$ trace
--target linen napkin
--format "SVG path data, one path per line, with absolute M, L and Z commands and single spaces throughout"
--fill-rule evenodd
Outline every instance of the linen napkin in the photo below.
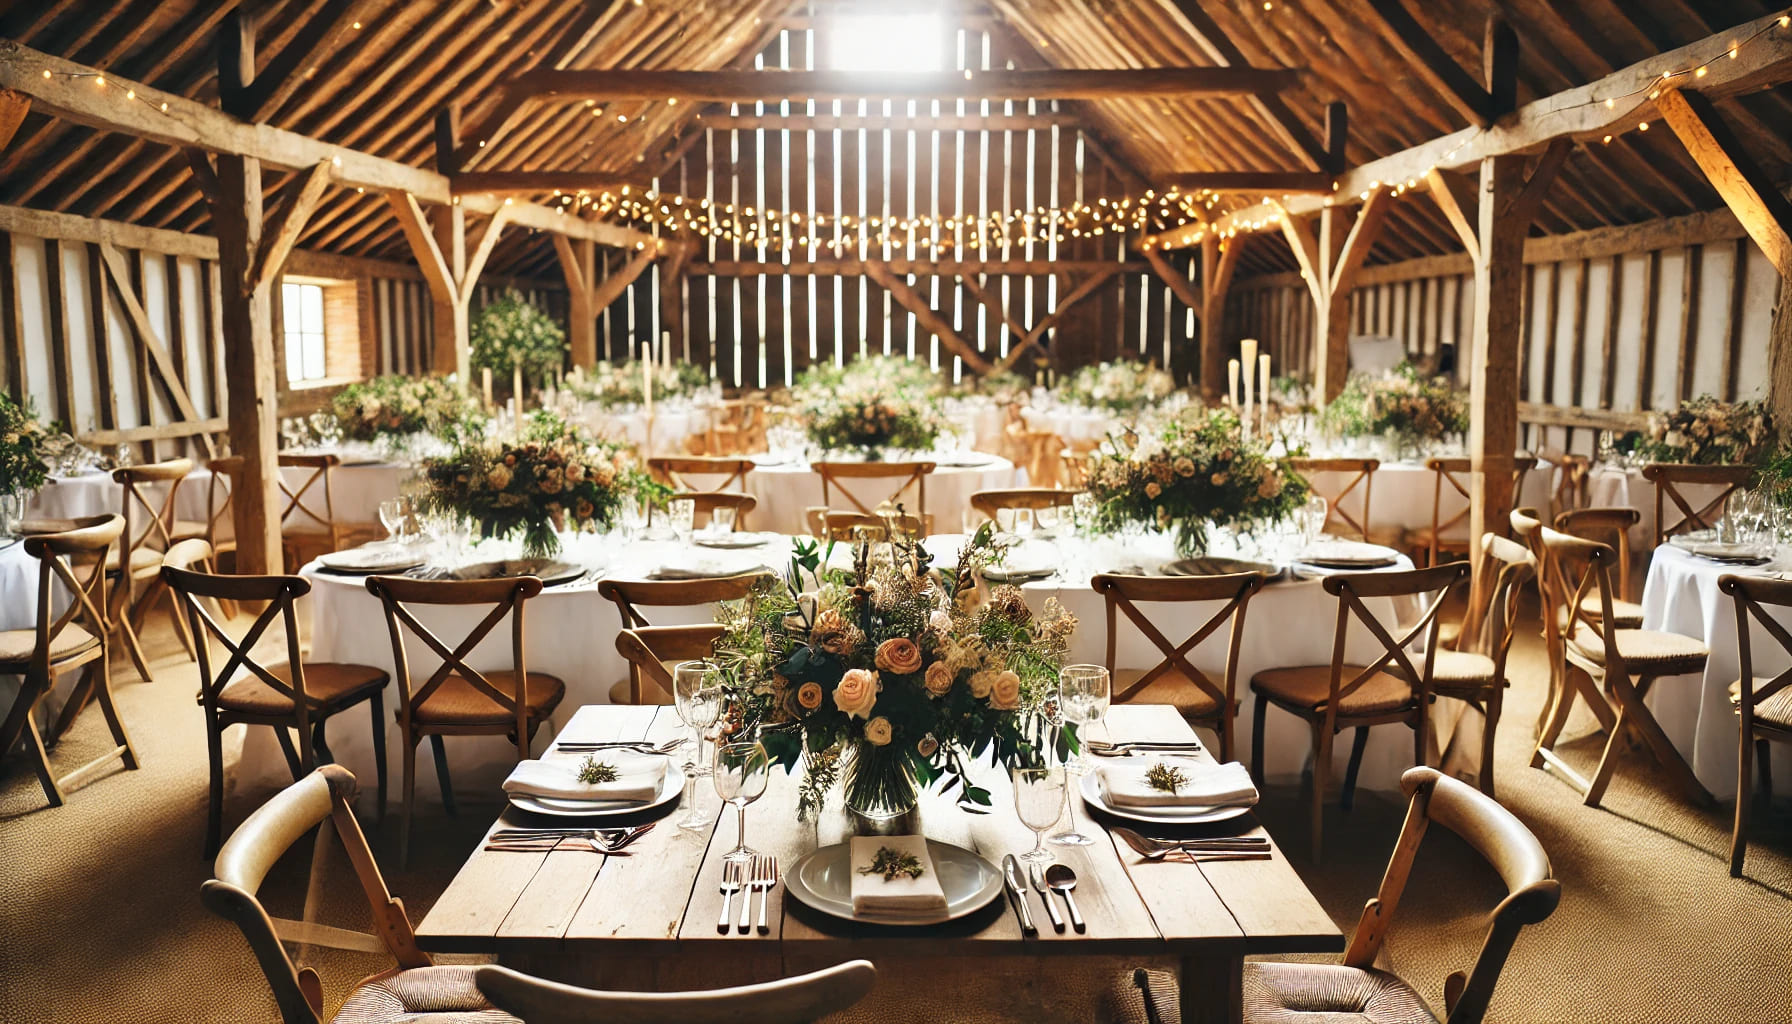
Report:
M 1260 799 L 1247 769 L 1239 761 L 1220 764 L 1182 757 L 1128 757 L 1114 759 L 1115 763 L 1102 765 L 1097 769 L 1109 802 L 1115 806 L 1152 807 L 1252 806 Z M 1181 771 L 1189 780 L 1172 793 L 1154 788 L 1147 779 L 1147 772 L 1157 764 Z
M 851 894 L 854 914 L 871 913 L 928 917 L 944 914 L 947 902 L 923 836 L 912 835 L 884 837 L 854 837 L 850 841 Z M 924 871 L 918 879 L 899 874 L 887 881 L 881 873 L 864 873 L 876 857 L 880 848 L 916 857 Z
M 585 756 L 525 760 L 519 763 L 503 783 L 503 790 L 508 794 L 559 799 L 647 803 L 658 795 L 668 763 L 667 757 L 628 751 L 607 751 L 594 755 L 599 762 L 609 764 L 617 770 L 617 778 L 610 782 L 591 784 L 579 781 L 578 774 Z

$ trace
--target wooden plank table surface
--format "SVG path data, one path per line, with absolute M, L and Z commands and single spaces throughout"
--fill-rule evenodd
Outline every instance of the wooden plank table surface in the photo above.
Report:
M 1066 1010 L 1064 989 L 1088 975 L 1123 977 L 1130 965 L 1180 967 L 1185 1021 L 1238 1020 L 1243 956 L 1342 950 L 1343 937 L 1278 848 L 1268 861 L 1147 862 L 1102 829 L 1079 798 L 1076 813 L 1081 830 L 1099 837 L 1094 846 L 1049 848 L 1078 874 L 1076 894 L 1088 931 L 1055 933 L 1036 892 L 1028 896 L 1039 934 L 1025 938 L 1005 897 L 958 921 L 918 928 L 867 925 L 823 915 L 773 890 L 766 934 L 719 931 L 721 858 L 735 843 L 734 811 L 722 805 L 708 779 L 699 779 L 693 797 L 719 820 L 701 833 L 677 828 L 684 806 L 662 814 L 660 825 L 618 856 L 565 848 L 552 854 L 475 851 L 416 930 L 421 947 L 436 952 L 489 954 L 525 971 L 574 983 L 625 989 L 708 988 L 761 981 L 856 958 L 876 962 L 887 1007 L 951 996 L 945 1007 L 960 1007 L 967 986 L 953 986 L 954 975 L 997 982 L 1003 1007 L 974 1016 L 1037 1019 L 1042 1006 Z M 1016 818 L 1006 774 L 986 765 L 977 782 L 992 792 L 992 814 L 969 814 L 933 794 L 922 797 L 921 828 L 929 838 L 970 849 L 999 867 L 1003 856 L 1032 848 L 1032 834 Z M 766 794 L 747 811 L 747 844 L 776 855 L 784 872 L 810 851 L 846 839 L 845 815 L 832 797 L 819 822 L 799 823 L 794 812 L 798 778 L 774 768 Z M 580 709 L 555 740 L 666 739 L 684 731 L 671 707 L 586 706 Z M 1131 705 L 1111 708 L 1105 725 L 1114 740 L 1187 740 L 1194 734 L 1172 707 Z M 1184 836 L 1265 835 L 1253 815 L 1209 826 L 1148 827 L 1151 834 Z M 492 827 L 578 825 L 507 808 Z

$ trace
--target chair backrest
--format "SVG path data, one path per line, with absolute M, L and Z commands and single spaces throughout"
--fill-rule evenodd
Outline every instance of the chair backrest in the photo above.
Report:
M 853 542 L 862 538 L 875 541 L 886 541 L 890 539 L 890 530 L 893 524 L 901 533 L 917 538 L 932 534 L 932 515 L 917 516 L 892 512 L 875 513 L 823 510 L 819 535 L 821 539 L 840 542 Z
M 999 511 L 1005 509 L 1047 509 L 1072 505 L 1078 491 L 1050 488 L 1014 488 L 977 491 L 970 497 L 971 506 L 993 521 Z
M 232 455 L 207 460 L 206 467 L 211 473 L 207 488 L 205 538 L 215 551 L 219 550 L 220 541 L 227 539 L 224 529 L 229 528 L 228 538 L 234 538 L 233 506 L 236 481 L 242 469 L 243 457 Z
M 1418 570 L 1335 574 L 1322 580 L 1324 590 L 1339 599 L 1326 713 L 1328 724 L 1335 716 L 1341 699 L 1353 693 L 1390 665 L 1398 665 L 1411 685 L 1421 707 L 1428 703 L 1440 623 L 1439 614 L 1447 592 L 1469 576 L 1470 566 L 1460 561 Z M 1418 598 L 1425 611 L 1397 637 L 1363 601 L 1364 598 Z M 1351 621 L 1354 617 L 1376 641 L 1381 653 L 1347 681 L 1343 678 Z M 1421 641 L 1424 649 L 1422 670 L 1411 661 L 1411 647 Z
M 1433 564 L 1438 560 L 1441 540 L 1447 531 L 1466 528 L 1472 502 L 1471 494 L 1474 472 L 1471 459 L 1464 457 L 1428 458 L 1425 464 L 1434 476 L 1434 490 L 1431 515 L 1430 546 L 1430 559 Z M 1513 460 L 1512 480 L 1514 497 L 1521 494 L 1525 477 L 1537 464 L 1536 457 L 1520 456 Z M 1444 506 L 1456 504 L 1460 498 L 1460 507 L 1446 518 L 1443 513 Z
M 710 658 L 716 641 L 725 634 L 726 628 L 718 623 L 681 626 L 648 626 L 624 629 L 617 635 L 616 648 L 631 665 L 631 703 L 639 705 L 651 696 L 656 704 L 671 704 L 674 696 L 673 679 L 665 664 Z M 656 690 L 649 692 L 650 682 Z
M 919 462 L 814 462 L 810 467 L 819 475 L 822 486 L 823 504 L 832 507 L 831 490 L 838 490 L 858 512 L 873 513 L 875 506 L 887 502 L 896 504 L 911 487 L 919 492 L 914 513 L 924 515 L 926 511 L 926 478 L 934 472 L 936 463 L 923 461 Z M 866 480 L 895 481 L 894 488 L 868 504 L 842 484 L 842 480 Z
M 1332 533 L 1334 523 L 1345 528 L 1344 536 L 1352 535 L 1364 542 L 1369 541 L 1373 477 L 1380 464 L 1378 459 L 1338 458 L 1295 458 L 1290 460 L 1290 467 L 1305 479 L 1313 491 L 1327 500 L 1327 516 L 1323 532 Z M 1315 473 L 1332 473 L 1347 474 L 1342 486 L 1329 491 L 1315 485 L 1311 476 Z M 1353 493 L 1360 495 L 1360 501 L 1346 502 Z M 1350 505 L 1355 505 L 1356 511 L 1351 511 Z
M 271 988 L 284 1024 L 317 1024 L 324 1011 L 323 991 L 316 971 L 296 965 L 287 953 L 283 941 L 370 952 L 387 951 L 402 969 L 432 966 L 432 959 L 417 947 L 412 927 L 401 902 L 391 896 L 353 811 L 356 783 L 353 774 L 338 765 L 325 765 L 289 786 L 251 814 L 226 842 L 215 861 L 214 877 L 202 884 L 201 901 L 211 912 L 236 924 L 250 945 Z M 271 917 L 255 895 L 270 869 L 294 843 L 328 818 L 357 875 L 376 927 L 372 933 Z
M 1740 668 L 1738 711 L 1741 717 L 1741 736 L 1744 743 L 1750 742 L 1757 708 L 1792 684 L 1792 668 L 1786 669 L 1757 686 L 1750 619 L 1779 645 L 1786 656 L 1792 657 L 1792 635 L 1777 617 L 1769 612 L 1763 605 L 1781 609 L 1792 608 L 1792 581 L 1752 576 L 1726 574 L 1719 578 L 1719 588 L 1732 596 L 1735 608 Z
M 631 629 L 652 625 L 639 610 L 646 607 L 689 607 L 744 599 L 767 574 L 761 570 L 721 577 L 686 580 L 640 580 L 606 579 L 599 582 L 599 594 L 617 605 L 623 629 Z
M 731 508 L 735 510 L 735 529 L 745 531 L 747 527 L 747 518 L 756 507 L 757 501 L 754 496 L 742 493 L 715 491 L 686 491 L 672 495 L 672 500 L 691 500 L 694 507 L 694 524 L 699 526 L 709 522 L 713 517 L 714 510 L 718 508 Z
M 1545 527 L 1539 530 L 1548 560 L 1547 568 L 1555 578 L 1557 615 L 1545 615 L 1546 626 L 1553 625 L 1559 615 L 1562 624 L 1561 637 L 1572 640 L 1583 625 L 1604 647 L 1606 667 L 1628 674 L 1617 648 L 1611 570 L 1617 556 L 1610 546 Z M 1589 608 L 1588 597 L 1598 598 Z
M 1552 510 L 1558 518 L 1565 512 L 1585 507 L 1589 501 L 1590 477 L 1592 462 L 1589 456 L 1559 452 L 1546 454 L 1545 459 L 1556 467 L 1557 479 L 1551 502 Z
M 297 488 L 289 486 L 284 473 L 279 474 L 279 487 L 285 499 L 280 519 L 283 529 L 297 525 L 302 532 L 320 531 L 329 535 L 332 548 L 340 548 L 341 540 L 333 504 L 333 472 L 340 464 L 340 458 L 333 454 L 308 455 L 283 453 L 278 456 L 278 467 L 308 470 Z M 312 493 L 313 486 L 321 483 L 322 512 L 316 504 L 318 495 Z M 301 517 L 294 523 L 294 515 Z
M 1495 664 L 1494 677 L 1497 681 L 1505 679 L 1505 668 L 1520 614 L 1518 605 L 1524 583 L 1537 574 L 1538 561 L 1528 547 L 1489 531 L 1482 537 L 1482 551 L 1490 566 L 1496 561 L 1500 567 L 1496 577 L 1489 607 L 1492 615 L 1491 628 L 1482 634 Z
M 1655 463 L 1643 467 L 1641 475 L 1655 486 L 1655 524 L 1654 546 L 1659 546 L 1668 537 L 1682 533 L 1711 528 L 1725 514 L 1728 500 L 1735 491 L 1748 485 L 1756 475 L 1753 467 L 1742 465 L 1704 465 Z M 1688 486 L 1712 487 L 1718 489 L 1715 496 L 1701 503 L 1689 497 L 1681 488 Z M 1673 503 L 1676 518 L 1670 523 L 1666 517 L 1668 501 Z
M 1630 587 L 1631 559 L 1630 530 L 1640 522 L 1642 513 L 1631 507 L 1588 507 L 1565 511 L 1555 516 L 1554 527 L 1557 531 L 1588 539 L 1609 543 L 1616 550 L 1618 575 L 1617 595 L 1627 599 L 1632 592 Z
M 1236 669 L 1248 601 L 1263 585 L 1263 577 L 1253 572 L 1204 577 L 1140 576 L 1102 573 L 1092 577 L 1091 588 L 1105 599 L 1107 627 L 1105 664 L 1111 675 L 1117 668 L 1118 615 L 1124 614 L 1157 650 L 1162 657 L 1124 691 L 1113 693 L 1113 701 L 1121 703 L 1166 673 L 1178 672 L 1210 697 L 1228 715 L 1234 703 Z M 1137 605 L 1141 603 L 1190 603 L 1223 601 L 1222 605 L 1182 641 L 1172 643 Z M 1216 683 L 1188 658 L 1189 654 L 1230 619 L 1231 624 L 1223 683 Z
M 744 491 L 747 476 L 754 470 L 755 464 L 751 459 L 711 456 L 689 456 L 685 457 L 654 457 L 647 460 L 648 469 L 656 479 L 675 489 L 724 491 L 734 487 Z M 708 478 L 722 477 L 721 482 L 711 485 L 703 482 L 693 483 L 684 479 L 686 474 Z
M 524 603 L 542 591 L 542 580 L 533 576 L 478 580 L 430 580 L 378 575 L 367 578 L 366 588 L 383 602 L 392 642 L 396 672 L 399 682 L 400 716 L 406 720 L 438 691 L 450 674 L 457 675 L 514 716 L 518 758 L 527 759 L 530 740 L 528 686 L 525 650 Z M 489 633 L 507 617 L 511 622 L 512 657 L 516 686 L 514 694 L 498 687 L 464 660 Z M 409 606 L 449 605 L 455 606 L 491 604 L 488 614 L 452 648 L 416 618 Z M 443 661 L 421 686 L 415 686 L 409 670 L 404 637 L 408 629 Z
M 532 1024 L 583 1024 L 600 1020 L 606 1024 L 809 1024 L 855 1005 L 871 990 L 876 976 L 872 963 L 858 959 L 801 976 L 741 987 L 674 993 L 591 990 L 531 977 L 501 966 L 482 966 L 475 971 L 475 984 L 492 1004 Z
M 218 575 L 165 565 L 160 574 L 185 611 L 195 644 L 201 677 L 200 699 L 209 714 L 217 714 L 219 694 L 244 669 L 293 702 L 301 745 L 310 743 L 307 721 L 311 703 L 306 694 L 294 602 L 311 591 L 311 582 L 299 576 L 271 575 Z M 239 640 L 234 638 L 203 608 L 198 598 L 265 606 Z M 254 656 L 254 649 L 273 622 L 280 621 L 285 633 L 290 683 L 274 674 Z M 215 637 L 228 653 L 221 667 L 213 672 L 209 637 Z
M 107 626 L 106 571 L 112 545 L 120 540 L 126 521 L 121 515 L 109 514 L 72 520 L 68 530 L 25 537 L 25 552 L 39 561 L 34 643 L 27 677 L 35 684 L 47 687 L 51 682 L 50 668 L 53 643 L 71 624 L 86 630 L 104 645 L 109 631 Z M 59 614 L 55 611 L 59 594 L 67 595 L 67 605 Z
M 1428 767 L 1413 767 L 1404 773 L 1400 783 L 1410 799 L 1407 815 L 1377 895 L 1367 902 L 1344 958 L 1345 966 L 1370 969 L 1389 931 L 1426 829 L 1434 821 L 1457 834 L 1499 873 L 1508 893 L 1494 909 L 1488 933 L 1469 972 L 1454 972 L 1444 985 L 1448 1024 L 1468 1024 L 1482 1020 L 1500 974 L 1521 928 L 1548 919 L 1560 900 L 1560 883 L 1554 878 L 1548 856 L 1530 830 L 1499 803 L 1473 787 Z
M 124 527 L 122 541 L 124 554 L 120 564 L 128 568 L 131 554 L 138 546 L 165 552 L 172 544 L 176 503 L 181 482 L 190 474 L 193 465 L 190 459 L 181 458 L 113 470 L 112 477 L 123 487 L 122 504 Z M 158 505 L 146 490 L 165 485 Z

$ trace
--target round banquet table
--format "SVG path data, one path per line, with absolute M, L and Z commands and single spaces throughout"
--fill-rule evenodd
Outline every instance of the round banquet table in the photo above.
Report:
M 1369 522 L 1372 532 L 1430 529 L 1436 485 L 1435 474 L 1421 462 L 1382 462 L 1373 476 Z M 1540 460 L 1538 466 L 1525 476 L 1518 506 L 1549 509 L 1553 491 L 1553 466 Z M 1337 494 L 1355 474 L 1339 472 L 1315 472 L 1307 475 L 1316 492 L 1328 495 Z M 1438 510 L 1441 523 L 1467 508 L 1467 501 L 1447 481 L 1443 484 Z M 1464 520 L 1443 530 L 1444 539 L 1465 542 L 1468 536 L 1468 521 Z M 1359 484 L 1343 501 L 1343 508 L 1355 517 L 1360 507 L 1363 484 Z
M 714 412 L 713 408 L 686 406 L 660 406 L 653 413 L 650 445 L 648 415 L 642 410 L 614 411 L 593 407 L 581 414 L 583 421 L 598 435 L 629 444 L 648 456 L 678 456 L 686 453 L 686 440 L 693 435 L 706 434 L 712 427 Z
M 1049 430 L 1055 432 L 1067 443 L 1100 441 L 1124 428 L 1122 418 L 1110 412 L 1092 409 L 1070 408 L 1038 409 L 1029 406 L 1023 409 L 1021 415 L 1028 429 L 1036 431 Z
M 1727 800 L 1735 795 L 1740 722 L 1727 693 L 1740 674 L 1735 613 L 1732 599 L 1717 588 L 1721 575 L 1765 575 L 1792 570 L 1792 560 L 1783 547 L 1776 561 L 1762 566 L 1727 565 L 1701 558 L 1669 544 L 1654 549 L 1642 600 L 1645 629 L 1670 632 L 1699 639 L 1711 652 L 1703 674 L 1657 679 L 1646 701 L 1662 728 L 1687 761 L 1701 784 L 1715 797 Z M 1756 623 L 1750 623 L 1754 675 L 1768 678 L 1788 668 L 1788 658 L 1782 647 Z M 1792 782 L 1792 758 L 1773 758 L 1774 787 L 1782 793 Z M 1781 624 L 1792 628 L 1792 614 L 1778 614 Z
M 1615 465 L 1594 465 L 1588 476 L 1588 498 L 1590 507 L 1629 507 L 1637 510 L 1642 518 L 1631 530 L 1630 542 L 1634 551 L 1647 551 L 1653 544 L 1656 528 L 1655 485 L 1642 477 L 1641 467 Z M 1681 494 L 1696 508 L 1700 508 L 1718 497 L 1723 490 L 1721 485 L 1687 484 L 1678 487 Z M 1667 499 L 1670 523 L 1678 519 L 1678 509 Z
M 952 453 L 921 453 L 890 461 L 935 461 L 936 470 L 926 478 L 926 512 L 933 514 L 936 532 L 958 529 L 973 494 L 982 490 L 1024 486 L 1024 477 L 1009 460 L 993 454 L 972 451 Z M 753 529 L 793 535 L 807 535 L 806 509 L 829 504 L 823 500 L 821 477 L 805 462 L 793 461 L 773 464 L 760 463 L 746 479 L 745 490 L 758 500 L 749 520 Z M 871 479 L 847 481 L 845 487 L 869 508 L 874 507 L 895 488 L 892 482 Z M 913 486 L 903 495 L 902 503 L 911 514 L 922 512 Z M 837 511 L 854 511 L 853 503 L 844 496 L 834 494 L 830 507 Z M 972 462 L 976 465 L 951 465 L 954 461 Z
M 35 629 L 40 561 L 27 553 L 21 538 L 0 537 L 0 631 Z M 0 718 L 8 713 L 19 690 L 19 676 L 0 674 Z M 41 708 L 39 716 L 40 726 L 47 719 L 54 721 L 68 688 L 59 688 L 60 692 L 52 694 Z M 52 584 L 51 608 L 53 614 L 59 614 L 67 607 L 71 596 L 60 582 Z M 60 681 L 69 682 L 77 677 L 68 673 Z
M 383 461 L 357 461 L 341 464 L 331 475 L 331 501 L 339 525 L 362 526 L 378 524 L 379 503 L 398 496 L 417 471 L 410 463 Z M 63 477 L 51 477 L 28 503 L 26 518 L 72 518 L 123 512 L 123 486 L 112 479 L 110 473 L 96 471 Z M 198 467 L 182 481 L 176 504 L 176 518 L 198 522 L 206 521 L 211 473 Z M 295 490 L 303 486 L 312 470 L 288 466 L 280 471 L 287 486 Z M 304 493 L 304 503 L 321 511 L 324 503 L 321 482 Z M 296 510 L 288 518 L 288 524 L 301 523 L 308 517 Z M 152 504 L 159 501 L 150 488 Z

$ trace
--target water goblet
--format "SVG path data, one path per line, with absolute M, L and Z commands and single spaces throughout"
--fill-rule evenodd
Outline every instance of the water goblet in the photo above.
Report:
M 744 862 L 752 860 L 756 853 L 745 843 L 745 813 L 747 805 L 755 801 L 764 793 L 768 783 L 770 764 L 765 748 L 758 741 L 718 744 L 714 758 L 713 781 L 718 794 L 726 802 L 734 806 L 737 812 L 737 845 L 723 857 L 725 861 Z
M 1045 832 L 1056 823 L 1063 811 L 1066 797 L 1066 779 L 1064 767 L 1060 766 L 1015 768 L 1011 772 L 1016 812 L 1022 823 L 1034 832 L 1036 841 L 1033 849 L 1021 855 L 1021 859 L 1034 862 L 1046 862 L 1055 859 L 1044 843 Z
M 1303 547 L 1309 547 L 1315 543 L 1324 532 L 1329 513 L 1329 504 L 1324 497 L 1316 494 L 1309 497 L 1303 507 L 1302 531 Z
M 690 544 L 693 531 L 695 511 L 695 502 L 689 498 L 672 500 L 668 506 L 668 516 L 674 539 L 681 544 Z
M 713 662 L 699 661 L 680 662 L 673 670 L 675 707 L 680 720 L 693 731 L 695 738 L 695 753 L 684 762 L 686 816 L 679 823 L 680 828 L 699 832 L 712 825 L 715 819 L 693 800 L 693 785 L 696 778 L 706 775 L 712 770 L 704 754 L 705 731 L 715 724 L 720 715 L 722 702 L 717 667 Z
M 1034 533 L 1036 523 L 1035 510 L 1028 508 L 1016 508 L 1012 510 L 1013 516 L 1012 533 L 1023 540 Z
M 388 532 L 387 543 L 396 544 L 401 542 L 401 536 L 407 516 L 404 499 L 398 498 L 384 499 L 379 503 L 378 514 L 380 522 Z
M 966 536 L 974 536 L 987 519 L 982 511 L 973 506 L 967 505 L 961 510 L 961 525 L 963 532 Z
M 1106 713 L 1110 699 L 1110 677 L 1106 667 L 1090 664 L 1074 664 L 1063 667 L 1059 675 L 1058 701 L 1060 713 L 1066 721 L 1078 726 L 1079 751 L 1076 760 L 1067 770 L 1074 774 L 1086 774 L 1089 770 L 1086 727 L 1100 721 Z M 1064 845 L 1091 845 L 1094 840 L 1076 830 L 1075 799 L 1070 799 L 1070 827 L 1068 831 L 1052 836 L 1052 841 Z
M 718 506 L 711 510 L 710 531 L 715 534 L 724 535 L 732 534 L 735 530 L 737 523 L 737 509 L 732 506 Z

